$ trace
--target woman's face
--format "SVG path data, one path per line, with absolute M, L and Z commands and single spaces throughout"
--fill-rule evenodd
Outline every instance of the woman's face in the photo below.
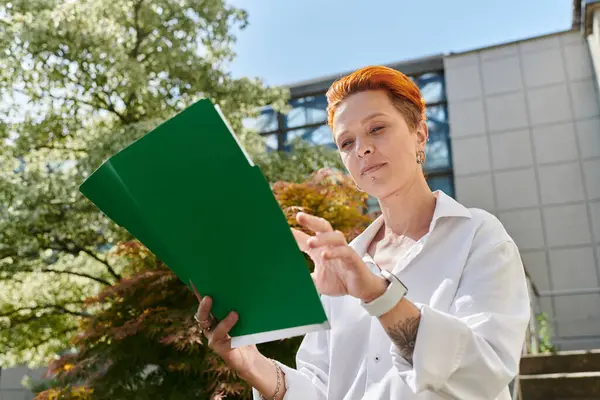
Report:
M 407 190 L 422 174 L 421 167 L 417 162 L 417 153 L 424 150 L 428 133 L 425 122 L 420 123 L 415 132 L 411 132 L 402 114 L 394 105 L 385 91 L 365 91 L 348 96 L 338 107 L 333 119 L 333 135 L 341 156 L 343 163 L 356 183 L 362 190 L 379 199 Z

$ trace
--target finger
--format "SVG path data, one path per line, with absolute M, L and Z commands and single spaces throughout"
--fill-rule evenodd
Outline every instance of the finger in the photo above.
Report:
M 317 285 L 317 283 L 322 280 L 322 272 L 324 271 L 315 269 L 310 275 L 312 279 L 316 287 Z
M 206 295 L 200 302 L 197 313 L 197 318 L 203 329 L 209 329 L 210 326 L 207 322 L 204 327 L 201 322 L 209 320 L 210 315 L 210 311 L 212 307 L 212 299 Z
M 357 262 L 361 261 L 358 255 L 355 250 L 345 244 L 344 246 L 336 246 L 328 248 L 323 251 L 322 256 L 324 260 L 341 259 L 347 262 Z
M 305 251 L 308 250 L 308 246 L 307 241 L 312 237 L 307 234 L 306 233 L 301 231 L 294 228 L 291 228 L 294 237 L 301 251 Z
M 334 231 L 331 225 L 326 219 L 308 214 L 303 212 L 299 212 L 296 217 L 298 223 L 303 226 L 311 230 L 316 233 L 330 232 Z
M 191 279 L 190 278 L 190 283 L 194 293 L 198 300 L 199 303 L 202 299 L 202 297 L 197 290 Z
M 324 246 L 342 246 L 347 245 L 345 237 L 343 233 L 339 231 L 335 231 L 333 232 L 328 232 L 322 233 L 317 236 L 312 237 L 308 239 L 307 244 L 309 248 L 316 248 Z
M 228 334 L 238 320 L 239 318 L 237 312 L 230 312 L 224 319 L 220 321 L 216 328 L 209 333 L 209 345 L 213 346 L 212 345 L 224 342 L 229 340 Z

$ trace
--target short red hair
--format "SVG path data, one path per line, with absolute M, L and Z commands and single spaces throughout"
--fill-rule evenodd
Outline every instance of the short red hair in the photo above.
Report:
M 350 74 L 339 79 L 333 83 L 326 93 L 328 104 L 327 108 L 329 125 L 333 130 L 333 118 L 340 103 L 349 96 L 356 93 L 371 90 L 383 90 L 387 92 L 393 104 L 402 114 L 410 130 L 415 131 L 420 122 L 425 121 L 425 102 L 417 85 L 403 73 L 388 67 L 380 66 L 369 66 L 357 70 Z

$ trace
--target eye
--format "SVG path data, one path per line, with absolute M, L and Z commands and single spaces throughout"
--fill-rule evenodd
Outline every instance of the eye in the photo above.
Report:
M 346 148 L 352 144 L 353 142 L 353 140 L 344 140 L 341 145 L 341 148 Z
M 376 133 L 384 129 L 384 126 L 377 126 L 373 127 L 370 131 L 372 133 Z

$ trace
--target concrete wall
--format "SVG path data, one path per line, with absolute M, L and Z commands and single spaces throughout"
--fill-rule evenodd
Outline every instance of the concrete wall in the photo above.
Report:
M 596 89 L 597 93 L 600 99 L 600 79 L 597 78 L 600 77 L 600 7 L 596 7 L 592 14 L 590 23 L 591 27 L 591 34 L 588 35 L 586 39 L 587 39 L 588 48 L 590 53 L 595 77 Z
M 13 367 L 15 368 L 3 369 L 0 372 L 0 400 L 31 400 L 34 396 L 30 391 L 23 387 L 22 382 L 24 377 L 28 376 L 35 381 L 39 380 L 42 376 L 44 369 L 34 370 L 30 370 L 25 367 Z
M 448 56 L 445 61 L 450 127 L 457 199 L 466 205 L 485 209 L 497 215 L 519 246 L 527 269 L 539 289 L 546 292 L 569 292 L 590 288 L 597 293 L 543 297 L 540 304 L 555 323 L 554 342 L 565 349 L 600 347 L 600 266 L 600 112 L 593 69 L 588 47 L 580 32 L 571 31 L 480 50 Z

